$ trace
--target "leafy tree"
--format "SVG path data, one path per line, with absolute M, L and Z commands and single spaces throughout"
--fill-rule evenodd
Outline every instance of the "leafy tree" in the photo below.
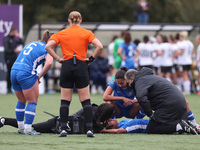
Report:
M 84 22 L 130 22 L 134 23 L 135 19 L 132 12 L 136 9 L 137 0 L 62 0 L 52 1 L 30 0 L 12 0 L 12 4 L 23 4 L 24 13 L 23 17 L 24 21 L 24 33 L 26 33 L 31 26 L 36 23 L 41 22 L 66 22 L 68 15 L 72 10 L 76 10 L 81 12 Z M 148 0 L 150 7 L 149 13 L 150 17 L 149 23 L 196 23 L 200 22 L 200 16 L 199 18 L 200 11 L 199 7 L 200 5 L 200 1 L 198 0 Z M 7 4 L 7 0 L 0 0 L 0 4 Z

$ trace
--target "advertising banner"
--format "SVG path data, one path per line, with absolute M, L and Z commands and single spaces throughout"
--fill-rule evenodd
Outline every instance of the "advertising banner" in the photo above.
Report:
M 4 59 L 4 51 L 3 42 L 3 38 L 8 35 L 12 27 L 17 28 L 19 32 L 20 37 L 22 37 L 23 33 L 23 6 L 21 5 L 0 5 L 0 94 L 4 94 L 7 92 L 6 83 L 6 78 L 7 70 L 6 65 Z

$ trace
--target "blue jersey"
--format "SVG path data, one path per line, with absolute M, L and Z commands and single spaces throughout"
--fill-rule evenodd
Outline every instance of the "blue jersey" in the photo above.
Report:
M 25 46 L 18 56 L 18 57 L 12 67 L 12 69 L 17 70 L 22 70 L 28 72 L 32 74 L 37 74 L 37 69 L 38 65 L 42 64 L 45 60 L 45 58 L 48 53 L 45 49 L 46 43 L 42 41 L 36 41 L 31 43 L 30 43 Z
M 121 128 L 125 128 L 123 129 L 127 130 L 127 133 L 146 133 L 146 129 L 149 122 L 149 119 L 131 119 L 127 120 L 124 120 L 119 122 L 118 125 L 117 129 Z
M 135 53 L 136 47 L 132 42 L 130 44 L 126 44 L 124 41 L 123 43 L 121 43 L 119 47 L 123 49 L 123 52 L 122 50 L 124 57 L 125 55 L 128 59 L 132 58 L 132 60 Z
M 126 60 L 122 61 L 121 67 L 122 66 L 124 66 L 128 68 L 129 69 L 134 69 L 134 62 L 133 57 L 135 54 L 136 50 L 136 46 L 131 42 L 130 44 L 126 44 L 124 41 L 123 43 L 121 43 L 119 47 L 123 49 L 122 54 L 122 55 L 126 57 Z
M 118 96 L 125 97 L 130 99 L 134 99 L 135 97 L 135 95 L 133 89 L 129 88 L 123 89 L 118 86 L 117 83 L 116 79 L 115 78 L 111 80 L 108 84 L 113 90 L 114 91 L 113 96 Z M 119 101 L 115 101 L 115 102 L 119 107 L 124 108 L 128 108 L 133 106 L 134 105 L 127 106 L 127 107 L 122 104 L 124 104 L 123 100 Z

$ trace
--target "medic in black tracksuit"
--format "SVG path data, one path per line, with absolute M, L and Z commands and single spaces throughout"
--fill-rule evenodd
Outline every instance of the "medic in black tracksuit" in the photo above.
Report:
M 147 68 L 143 68 L 137 73 L 136 74 L 134 80 L 131 85 L 131 86 L 134 90 L 139 103 L 146 115 L 151 118 L 151 119 L 147 127 L 147 133 L 168 134 L 175 132 L 176 132 L 176 126 L 183 118 L 183 120 L 187 120 L 187 110 L 185 98 L 179 90 L 172 83 L 165 79 L 165 78 L 154 75 L 153 71 L 151 69 Z

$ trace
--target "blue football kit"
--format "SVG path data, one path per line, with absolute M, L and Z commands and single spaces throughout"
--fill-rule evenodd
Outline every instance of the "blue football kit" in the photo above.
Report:
M 35 83 L 38 77 L 37 68 L 37 67 L 45 61 L 46 56 L 48 53 L 45 49 L 46 43 L 42 41 L 36 41 L 31 43 L 30 43 L 25 46 L 18 56 L 15 62 L 12 67 L 11 75 L 11 79 L 12 85 L 14 90 L 19 91 L 26 90 L 32 87 Z
M 134 69 L 134 63 L 133 56 L 135 55 L 136 47 L 132 42 L 130 44 L 126 44 L 124 41 L 123 43 L 121 43 L 119 47 L 121 47 L 123 49 L 122 54 L 122 55 L 126 57 L 126 59 L 121 62 L 121 67 L 124 66 L 122 67 L 127 67 L 129 69 Z
M 111 80 L 108 84 L 108 86 L 110 86 L 113 90 L 113 96 L 118 96 L 125 97 L 130 99 L 134 99 L 135 97 L 133 89 L 129 88 L 123 89 L 118 86 L 117 83 L 116 79 L 115 78 Z M 120 115 L 116 117 L 120 118 L 124 116 L 128 118 L 131 118 L 130 114 L 130 110 L 134 104 L 132 104 L 128 106 L 124 106 L 123 104 L 124 104 L 123 100 L 119 100 L 121 101 L 115 101 L 115 102 L 120 109 Z
M 149 122 L 149 119 L 131 119 L 127 120 L 124 120 L 119 122 L 118 125 L 117 129 L 121 128 L 125 128 L 123 129 L 127 130 L 127 133 L 146 133 L 146 129 Z
M 12 67 L 11 72 L 11 82 L 14 90 L 17 91 L 27 90 L 34 86 L 38 78 L 37 67 L 44 62 L 46 58 L 47 52 L 45 49 L 46 43 L 42 41 L 36 41 L 26 45 L 22 50 L 18 56 L 15 62 Z M 26 103 L 21 103 L 23 102 L 18 101 L 15 109 L 16 117 L 18 125 L 18 132 L 21 133 L 28 134 L 32 134 L 32 123 L 34 119 L 36 111 L 36 108 L 37 102 L 28 102 L 27 106 L 26 107 Z M 25 131 L 25 129 L 31 130 L 29 131 Z

